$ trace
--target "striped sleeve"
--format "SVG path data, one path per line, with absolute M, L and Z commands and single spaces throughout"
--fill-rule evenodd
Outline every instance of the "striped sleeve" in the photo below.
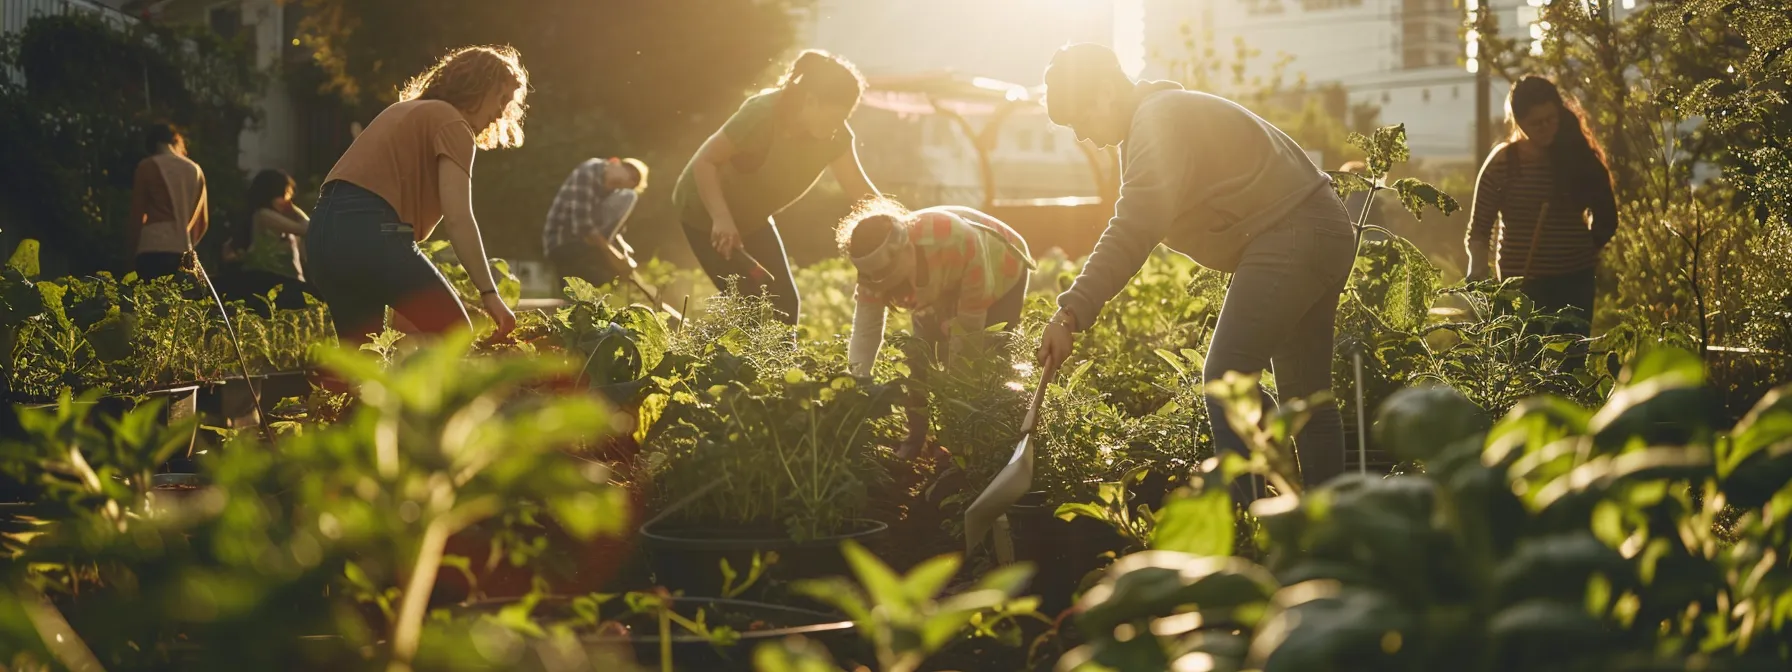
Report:
M 1508 145 L 1502 143 L 1490 153 L 1477 178 L 1468 229 L 1465 242 L 1468 255 L 1468 273 L 1471 278 L 1487 277 L 1492 266 L 1492 242 L 1494 230 L 1502 206 L 1504 167 L 1502 158 L 1506 156 Z

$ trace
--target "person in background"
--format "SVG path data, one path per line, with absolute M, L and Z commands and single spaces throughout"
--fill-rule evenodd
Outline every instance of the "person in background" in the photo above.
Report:
M 332 312 L 339 340 L 358 344 L 382 329 L 385 308 L 392 308 L 417 333 L 436 334 L 471 325 L 456 291 L 418 247 L 440 223 L 496 328 L 496 338 L 509 334 L 516 319 L 498 293 L 471 203 L 471 172 L 476 150 L 522 146 L 528 75 L 513 48 L 479 46 L 456 49 L 404 86 L 399 101 L 382 111 L 355 140 L 328 175 L 306 237 L 307 276 Z
M 543 248 L 545 256 L 561 276 L 580 277 L 595 286 L 601 286 L 617 277 L 610 250 L 626 255 L 633 251 L 620 236 L 641 192 L 646 189 L 648 170 L 644 163 L 634 158 L 612 158 L 606 159 L 592 158 L 581 164 L 564 180 L 549 210 L 543 232 Z
M 806 193 L 825 170 L 830 170 L 851 203 L 879 195 L 860 166 L 848 118 L 856 108 L 866 84 L 851 63 L 823 51 L 804 51 L 792 64 L 778 87 L 747 99 L 718 132 L 710 136 L 687 165 L 675 186 L 673 198 L 695 257 L 719 289 L 726 289 L 728 277 L 740 278 L 740 288 L 765 293 L 786 324 L 796 325 L 801 304 L 774 216 Z
M 1563 96 L 1553 81 L 1537 76 L 1525 76 L 1511 86 L 1506 113 L 1513 128 L 1509 140 L 1493 149 L 1478 176 L 1466 240 L 1470 280 L 1521 278 L 1521 289 L 1541 313 L 1564 311 L 1578 319 L 1556 323 L 1549 332 L 1589 336 L 1594 306 L 1596 269 L 1600 252 L 1617 233 L 1617 211 L 1614 190 L 1605 155 L 1575 102 Z
M 1203 368 L 1204 380 L 1221 380 L 1228 372 L 1259 373 L 1274 365 L 1276 387 L 1282 399 L 1306 398 L 1331 389 L 1335 312 L 1355 255 L 1354 230 L 1329 178 L 1289 136 L 1242 106 L 1218 96 L 1186 90 L 1173 82 L 1131 81 L 1110 49 L 1081 43 L 1058 50 L 1045 73 L 1047 110 L 1051 120 L 1098 146 L 1120 145 L 1123 178 L 1114 214 L 1072 287 L 1057 298 L 1058 309 L 1043 332 L 1038 359 L 1044 367 L 1058 367 L 1071 353 L 1076 333 L 1094 324 L 1102 307 L 1128 283 L 1160 242 L 1211 269 L 1233 274 Z M 1343 473 L 1344 443 L 1341 418 L 1335 404 L 1320 404 L 1295 440 L 1304 484 L 1314 487 Z M 1216 450 L 1244 454 L 1244 443 L 1225 420 L 1225 409 L 1209 398 Z M 1251 483 L 1239 481 L 1233 495 L 1243 503 L 1261 493 Z
M 264 295 L 276 287 L 282 288 L 276 304 L 284 308 L 302 307 L 304 293 L 315 294 L 315 290 L 305 283 L 301 241 L 307 233 L 310 221 L 308 215 L 293 203 L 295 184 L 292 178 L 282 170 L 262 170 L 252 179 L 246 202 L 245 213 L 235 225 L 225 249 L 227 259 L 232 259 L 237 267 L 232 284 L 231 298 L 245 300 Z M 254 300 L 250 305 L 260 309 Z
M 135 271 L 142 280 L 173 275 L 180 271 L 182 257 L 200 241 L 209 227 L 208 200 L 204 173 L 200 166 L 188 158 L 185 137 L 170 124 L 151 124 L 145 131 L 146 149 L 150 155 L 138 163 L 133 178 L 132 200 L 126 233 Z
M 853 323 L 848 352 L 849 369 L 854 376 L 869 376 L 883 340 L 887 310 L 893 307 L 912 312 L 914 334 L 933 351 L 935 360 L 949 363 L 951 354 L 962 349 L 953 343 L 1001 324 L 1009 334 L 1017 331 L 1033 262 L 1025 240 L 1006 224 L 978 210 L 953 206 L 934 207 L 910 213 L 889 199 L 875 199 L 862 204 L 837 230 L 837 244 L 858 270 Z M 908 406 L 909 435 L 897 454 L 911 460 L 923 448 L 929 424 L 924 399 L 916 399 Z M 918 375 L 927 367 L 913 364 L 910 369 Z

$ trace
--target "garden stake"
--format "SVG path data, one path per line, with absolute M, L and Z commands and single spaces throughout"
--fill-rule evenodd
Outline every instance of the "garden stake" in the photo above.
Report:
M 992 529 L 997 533 L 996 546 L 999 561 L 1004 564 L 1012 563 L 1012 542 L 1004 521 L 1006 511 L 1030 489 L 1033 478 L 1033 451 L 1030 439 L 1036 427 L 1045 392 L 1055 375 L 1056 365 L 1043 371 L 1021 427 L 1021 436 L 1008 463 L 968 508 L 965 515 L 965 530 L 968 556 Z
M 1366 443 L 1366 410 L 1364 406 L 1364 388 L 1362 367 L 1363 351 L 1363 344 L 1359 343 L 1352 349 L 1357 422 L 1359 473 L 1367 474 Z M 1392 232 L 1380 226 L 1368 224 L 1367 217 L 1373 205 L 1373 200 L 1379 191 L 1386 189 L 1381 183 L 1382 179 L 1376 179 L 1370 186 L 1358 219 L 1352 223 L 1355 230 L 1355 244 L 1353 250 L 1353 260 L 1360 255 L 1361 246 L 1365 233 L 1371 230 L 1378 231 L 1388 238 L 1395 237 Z
M 1366 448 L 1366 433 L 1363 382 L 1363 360 L 1361 343 L 1353 348 L 1356 405 L 1358 442 L 1359 473 L 1367 474 Z
M 192 269 L 196 277 L 203 282 L 209 291 L 224 323 L 227 336 L 231 343 L 238 359 L 245 383 L 249 390 L 254 407 L 259 432 L 263 440 L 271 442 L 272 438 L 265 416 L 261 411 L 262 406 L 261 397 L 251 376 L 238 337 L 219 294 L 195 252 L 189 249 L 186 256 L 192 261 Z

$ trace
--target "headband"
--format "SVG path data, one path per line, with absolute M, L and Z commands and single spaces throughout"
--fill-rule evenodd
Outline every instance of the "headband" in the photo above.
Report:
M 869 280 L 874 282 L 886 278 L 894 269 L 902 251 L 906 246 L 909 236 L 909 227 L 897 220 L 882 245 L 866 255 L 853 257 L 852 262 L 858 270 L 861 281 Z

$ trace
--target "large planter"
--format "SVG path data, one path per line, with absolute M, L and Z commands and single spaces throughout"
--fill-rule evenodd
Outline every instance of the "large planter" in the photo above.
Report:
M 257 414 L 264 415 L 271 414 L 282 399 L 290 397 L 304 398 L 310 394 L 309 371 L 288 371 L 253 375 L 246 378 L 238 376 L 214 382 L 202 388 L 199 401 L 200 411 L 208 418 L 222 426 L 237 428 L 252 428 L 257 426 L 259 419 Z M 251 380 L 260 396 L 260 406 L 255 405 L 255 398 L 250 389 Z
M 846 531 L 833 535 L 799 542 L 779 533 L 763 528 L 722 528 L 672 524 L 650 521 L 640 529 L 642 545 L 650 554 L 655 584 L 692 594 L 722 594 L 723 581 L 720 562 L 724 557 L 744 579 L 750 568 L 755 554 L 778 553 L 777 561 L 747 595 L 756 597 L 765 595 L 771 585 L 795 580 L 836 576 L 851 576 L 851 571 L 840 550 L 842 543 L 849 540 L 868 546 L 887 532 L 889 526 L 876 520 L 854 519 Z
M 752 652 L 762 643 L 798 635 L 817 641 L 837 652 L 851 653 L 857 643 L 852 621 L 819 611 L 746 600 L 696 597 L 672 597 L 674 612 L 691 619 L 702 609 L 705 623 L 711 627 L 726 625 L 739 633 L 739 641 L 723 647 L 673 624 L 669 638 L 673 669 L 699 671 L 752 670 Z M 601 606 L 599 612 L 606 625 L 600 630 L 575 631 L 583 645 L 625 660 L 608 660 L 615 665 L 630 660 L 643 669 L 659 669 L 662 662 L 662 640 L 656 613 L 631 614 L 620 595 Z M 547 598 L 538 603 L 532 613 L 537 622 L 552 623 L 572 617 L 571 601 L 565 598 Z M 494 613 L 515 600 L 492 600 L 464 605 L 455 609 L 463 614 Z M 606 662 L 599 656 L 594 663 Z
M 1070 607 L 1085 578 L 1110 562 L 1102 554 L 1124 550 L 1124 542 L 1117 532 L 1103 522 L 1081 517 L 1066 521 L 1055 517 L 1055 506 L 1049 504 L 1042 492 L 1030 492 L 1009 509 L 1008 515 L 1016 560 L 1033 564 L 1035 573 L 1027 592 L 1041 597 L 1040 612 L 1048 614 L 1056 614 Z

